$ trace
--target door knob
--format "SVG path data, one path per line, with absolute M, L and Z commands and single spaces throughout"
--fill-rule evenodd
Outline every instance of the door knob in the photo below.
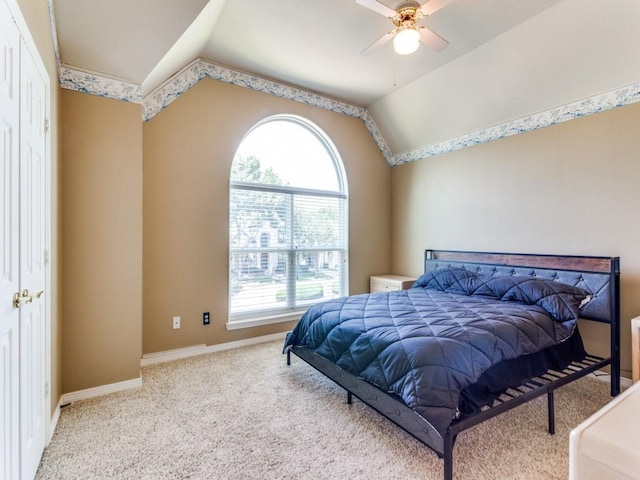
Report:
M 40 298 L 44 291 L 40 291 L 35 294 L 30 294 L 27 288 L 20 295 L 17 291 L 13 297 L 13 308 L 15 309 L 19 308 L 22 304 L 32 303 L 34 298 Z

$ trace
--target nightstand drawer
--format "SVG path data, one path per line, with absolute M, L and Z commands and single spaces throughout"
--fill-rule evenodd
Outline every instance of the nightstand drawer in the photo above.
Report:
M 388 291 L 401 290 L 411 288 L 416 278 L 390 274 L 388 275 L 378 275 L 370 277 L 370 293 Z

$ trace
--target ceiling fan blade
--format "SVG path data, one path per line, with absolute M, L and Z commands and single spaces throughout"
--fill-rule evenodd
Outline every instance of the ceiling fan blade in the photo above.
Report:
M 387 33 L 381 37 L 372 44 L 366 48 L 361 52 L 361 55 L 367 56 L 393 38 L 396 32 L 392 31 Z
M 446 48 L 449 42 L 438 35 L 424 26 L 420 26 L 418 29 L 421 39 L 422 43 L 427 45 L 436 52 L 442 51 L 445 47 Z
M 356 3 L 372 10 L 388 18 L 393 18 L 397 13 L 396 11 L 379 2 L 376 0 L 356 0 Z
M 423 15 L 428 16 L 445 7 L 451 3 L 452 3 L 456 0 L 428 0 L 424 3 L 423 3 L 419 9 Z

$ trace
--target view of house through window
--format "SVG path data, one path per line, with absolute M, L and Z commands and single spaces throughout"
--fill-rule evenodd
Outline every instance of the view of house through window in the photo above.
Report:
M 312 123 L 296 116 L 274 116 L 264 120 L 251 129 L 240 144 L 233 161 L 230 179 L 230 255 L 229 322 L 282 317 L 299 312 L 314 303 L 347 294 L 347 202 L 346 183 L 340 158 L 331 141 Z

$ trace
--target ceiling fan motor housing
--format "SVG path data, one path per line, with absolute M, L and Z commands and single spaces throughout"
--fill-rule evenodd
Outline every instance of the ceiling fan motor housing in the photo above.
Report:
M 420 10 L 419 11 L 420 5 L 417 1 L 408 1 L 400 3 L 396 9 L 397 13 L 395 17 L 391 18 L 393 22 L 396 27 L 407 26 L 412 26 L 419 20 L 423 17 Z

